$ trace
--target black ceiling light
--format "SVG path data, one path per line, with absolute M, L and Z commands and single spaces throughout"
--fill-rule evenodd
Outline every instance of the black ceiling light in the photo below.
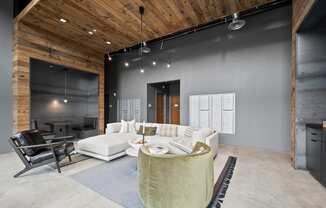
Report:
M 140 17 L 141 21 L 140 28 L 140 36 L 141 40 L 143 39 L 142 34 L 143 18 L 144 12 L 144 8 L 145 7 L 141 6 L 139 8 Z M 143 67 L 143 61 L 142 57 L 143 51 L 143 41 L 141 41 L 140 46 L 140 73 L 144 73 L 145 71 Z

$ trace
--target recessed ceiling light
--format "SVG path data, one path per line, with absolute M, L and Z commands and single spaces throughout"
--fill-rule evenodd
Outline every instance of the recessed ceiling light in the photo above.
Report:
M 91 31 L 88 32 L 89 35 L 93 35 L 94 33 Z
M 110 41 L 106 41 L 106 44 L 110 45 L 112 43 Z
M 60 18 L 60 22 L 65 23 L 67 22 L 67 20 L 63 18 Z
M 91 31 L 95 32 L 98 30 L 94 29 Z

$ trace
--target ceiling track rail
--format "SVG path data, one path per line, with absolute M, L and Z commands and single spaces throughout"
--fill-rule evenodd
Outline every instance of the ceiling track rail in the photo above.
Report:
M 147 42 L 148 45 L 160 42 L 164 42 L 183 37 L 197 32 L 215 27 L 219 25 L 225 24 L 231 22 L 233 18 L 233 14 L 231 14 L 231 15 L 223 17 L 205 24 L 197 26 L 180 31 L 148 41 Z M 290 5 L 292 1 L 290 0 L 278 0 L 259 6 L 243 11 L 239 12 L 240 17 L 242 18 L 252 16 L 278 8 L 285 6 Z M 119 55 L 125 53 L 125 51 L 129 51 L 138 49 L 140 48 L 140 44 L 138 42 L 138 44 L 128 47 L 124 49 L 121 49 L 115 52 L 110 53 L 111 57 L 113 55 Z

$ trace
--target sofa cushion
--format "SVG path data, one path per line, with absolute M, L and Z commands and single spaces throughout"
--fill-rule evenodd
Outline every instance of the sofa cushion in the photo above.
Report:
M 105 156 L 110 156 L 116 154 L 125 150 L 130 147 L 128 143 L 128 140 L 136 138 L 140 136 L 132 133 L 115 133 L 117 134 L 101 135 L 100 135 L 81 140 L 78 143 L 78 149 L 98 154 Z
M 177 131 L 178 129 L 176 125 L 166 124 L 161 124 L 159 127 L 159 133 L 158 131 L 159 136 L 170 137 L 177 137 Z
M 114 133 L 118 133 L 120 131 L 121 127 L 121 123 L 111 123 L 107 124 L 107 130 L 106 132 L 110 134 Z

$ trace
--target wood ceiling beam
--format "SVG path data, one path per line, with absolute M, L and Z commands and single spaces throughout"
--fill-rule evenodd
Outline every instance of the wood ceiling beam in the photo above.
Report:
M 32 10 L 34 6 L 38 4 L 38 3 L 43 0 L 32 0 L 20 13 L 16 16 L 15 21 L 17 22 L 21 20 Z

